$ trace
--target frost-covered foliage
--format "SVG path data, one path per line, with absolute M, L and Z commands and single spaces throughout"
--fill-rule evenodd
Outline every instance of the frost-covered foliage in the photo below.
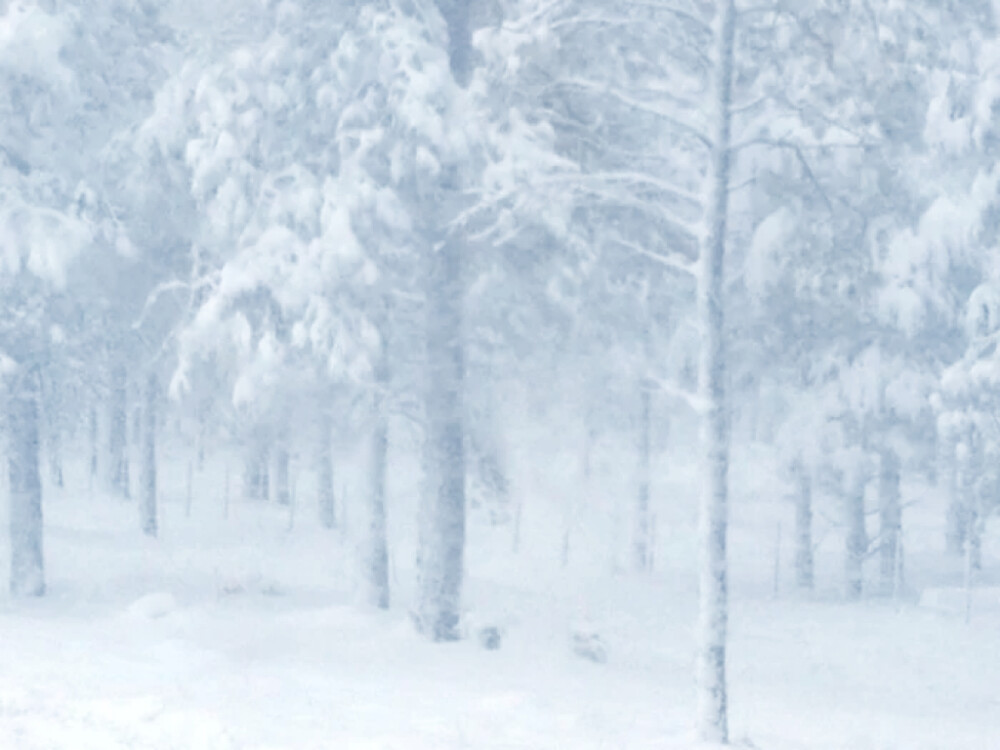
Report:
M 606 0 L 93 0 L 0 0 L 0 371 L 11 505 L 13 591 L 42 593 L 41 488 L 80 484 L 61 456 L 87 452 L 87 488 L 103 474 L 122 500 L 142 475 L 142 530 L 181 529 L 179 518 L 158 519 L 158 483 L 191 514 L 205 465 L 227 463 L 211 486 L 227 519 L 231 502 L 277 500 L 290 540 L 302 529 L 301 500 L 318 505 L 320 524 L 360 550 L 362 598 L 379 608 L 408 608 L 423 633 L 439 641 L 471 633 L 462 583 L 487 580 L 481 569 L 466 577 L 467 546 L 530 555 L 540 577 L 586 563 L 651 576 L 688 569 L 696 496 L 702 496 L 701 735 L 725 740 L 729 498 L 793 519 L 796 589 L 821 591 L 831 577 L 848 600 L 879 592 L 906 603 L 909 547 L 940 516 L 952 552 L 967 551 L 967 582 L 990 565 L 986 520 L 997 498 L 1000 305 L 999 28 L 993 2 Z M 483 620 L 492 647 L 518 643 L 517 626 Z M 761 547 L 763 533 L 736 510 L 742 548 Z M 156 464 L 164 454 L 184 466 L 181 490 Z M 241 450 L 242 475 L 228 471 L 231 450 Z M 774 575 L 781 582 L 780 531 Z

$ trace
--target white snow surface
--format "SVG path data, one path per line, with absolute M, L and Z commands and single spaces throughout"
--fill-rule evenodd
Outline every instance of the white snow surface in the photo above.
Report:
M 0 599 L 0 749 L 37 750 L 345 748 L 349 750 L 686 749 L 701 747 L 691 739 L 695 608 L 694 507 L 689 465 L 656 475 L 658 532 L 656 570 L 648 579 L 614 570 L 607 509 L 628 485 L 609 469 L 618 456 L 604 445 L 591 492 L 579 498 L 570 565 L 560 568 L 562 503 L 575 486 L 563 476 L 525 473 L 513 489 L 524 497 L 521 552 L 512 553 L 510 527 L 491 527 L 473 511 L 470 522 L 467 600 L 470 624 L 498 626 L 504 635 L 500 650 L 485 651 L 474 636 L 455 644 L 431 645 L 413 633 L 407 612 L 412 590 L 412 478 L 396 477 L 392 523 L 394 607 L 383 613 L 358 604 L 353 529 L 359 527 L 358 487 L 345 464 L 347 530 L 320 530 L 303 468 L 295 511 L 236 499 L 237 462 L 231 458 L 234 496 L 224 517 L 222 459 L 195 476 L 196 493 L 190 517 L 185 515 L 184 471 L 163 471 L 162 538 L 147 540 L 139 534 L 135 506 L 94 492 L 46 492 L 48 595 L 37 600 Z M 793 593 L 790 544 L 784 543 L 778 593 L 774 594 L 772 541 L 791 512 L 769 463 L 744 450 L 734 461 L 730 678 L 733 743 L 763 750 L 987 750 L 1000 739 L 1000 609 L 985 581 L 968 625 L 956 594 L 940 592 L 961 585 L 961 564 L 938 554 L 941 506 L 920 487 L 903 488 L 916 502 L 906 510 L 909 590 L 895 601 L 843 602 L 839 594 L 841 533 L 822 517 L 817 520 L 817 591 L 807 598 Z M 583 627 L 606 645 L 607 663 L 586 661 L 573 653 L 572 636 Z M 986 538 L 984 579 L 998 576 L 997 551 Z M 81 466 L 69 466 L 69 486 L 88 486 Z M 0 543 L 0 575 L 6 576 L 6 539 Z

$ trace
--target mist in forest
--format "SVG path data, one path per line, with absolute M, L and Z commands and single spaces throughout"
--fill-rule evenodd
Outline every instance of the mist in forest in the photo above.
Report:
M 1000 552 L 992 520 L 1000 499 L 1000 126 L 1000 3 L 874 0 L 214 0 L 0 0 L 0 524 L 0 578 L 0 748 L 359 748 L 393 750 L 740 747 L 773 750 L 980 750 L 1000 745 Z

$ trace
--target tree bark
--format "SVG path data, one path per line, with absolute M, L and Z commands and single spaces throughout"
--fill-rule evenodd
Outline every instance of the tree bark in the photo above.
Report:
M 90 478 L 92 482 L 98 474 L 99 462 L 98 412 L 96 406 L 92 404 L 89 409 L 88 416 L 88 431 L 90 455 L 89 466 Z
M 795 479 L 795 518 L 796 522 L 795 549 L 795 566 L 796 584 L 800 589 L 812 590 L 814 586 L 814 570 L 812 525 L 813 521 L 812 504 L 812 484 L 809 469 L 800 459 L 795 465 L 793 471 Z
M 244 462 L 243 493 L 246 498 L 252 500 L 267 500 L 269 496 L 269 471 L 268 467 L 269 453 L 266 441 L 261 437 L 254 435 L 250 439 L 245 451 Z
M 963 549 L 971 570 L 976 571 L 981 570 L 982 558 L 981 522 L 979 496 L 982 467 L 982 457 L 980 443 L 976 432 L 971 429 L 965 443 L 956 451 L 958 468 L 956 474 L 956 496 L 957 510 L 960 514 L 963 532 Z
M 367 543 L 368 600 L 371 605 L 387 610 L 390 603 L 390 592 L 387 529 L 386 490 L 387 457 L 388 445 L 388 416 L 385 406 L 385 396 L 388 385 L 388 360 L 387 341 L 383 324 L 381 342 L 375 365 L 375 392 L 373 400 L 373 431 L 371 436 L 370 477 L 370 500 L 369 533 Z
M 981 521 L 977 508 L 973 506 L 968 517 L 968 538 L 967 540 L 969 564 L 972 570 L 977 572 L 982 570 L 982 544 Z
M 639 393 L 639 412 L 637 441 L 638 457 L 638 475 L 635 514 L 635 526 L 633 544 L 633 566 L 637 572 L 647 572 L 650 567 L 651 520 L 650 515 L 651 457 L 651 394 L 647 383 L 641 381 Z
M 425 267 L 427 384 L 425 401 L 424 490 L 421 525 L 420 578 L 417 619 L 421 632 L 434 641 L 458 640 L 464 564 L 466 499 L 463 403 L 464 373 L 462 250 L 460 239 L 437 226 L 436 230 L 442 239 L 428 250 Z M 450 66 L 453 77 L 461 87 L 467 85 L 471 74 L 471 41 L 468 0 L 436 0 L 448 28 Z M 461 193 L 460 165 L 450 163 L 439 178 L 438 195 L 451 200 Z
M 462 395 L 464 384 L 464 349 L 462 341 L 462 296 L 460 248 L 450 241 L 430 254 L 427 290 L 427 347 L 428 379 L 426 399 L 426 432 L 424 448 L 425 482 L 423 548 L 421 554 L 419 621 L 422 631 L 434 641 L 456 640 L 459 636 L 460 603 L 464 563 L 465 526 L 465 464 Z
M 333 454 L 331 437 L 332 433 L 332 420 L 329 408 L 323 408 L 319 416 L 317 452 L 318 474 L 318 501 L 320 522 L 324 528 L 332 529 L 337 527 L 337 519 L 334 485 L 334 475 Z
M 286 442 L 282 438 L 276 450 L 276 462 L 275 493 L 277 503 L 282 506 L 289 506 L 291 502 L 289 475 L 290 454 Z
M 11 387 L 8 422 L 9 434 L 9 524 L 11 557 L 10 576 L 10 591 L 13 596 L 40 596 L 45 593 L 43 545 L 42 487 L 39 466 L 39 372 L 33 368 L 18 373 Z
M 728 210 L 731 133 L 731 110 L 735 24 L 734 0 L 723 0 L 718 5 L 716 36 L 717 46 L 714 75 L 713 129 L 707 226 L 702 250 L 698 297 L 698 311 L 702 332 L 699 386 L 700 399 L 705 412 L 703 420 L 703 473 L 699 523 L 700 571 L 700 590 L 697 659 L 697 731 L 700 739 L 707 742 L 728 743 L 728 702 L 726 668 L 728 612 L 727 523 L 728 508 L 729 418 L 726 390 L 726 361 L 723 293 Z
M 900 463 L 896 452 L 887 446 L 880 449 L 879 494 L 879 508 L 880 530 L 879 534 L 880 584 L 880 594 L 885 595 L 892 595 L 896 593 L 899 582 L 898 558 L 901 529 L 900 484 Z
M 940 474 L 943 478 L 948 500 L 946 523 L 946 551 L 953 555 L 961 555 L 965 549 L 966 540 L 969 527 L 967 513 L 967 508 L 960 483 L 960 472 L 957 465 L 957 444 L 952 441 L 947 441 Z
M 46 378 L 42 390 L 44 405 L 42 412 L 44 416 L 46 452 L 49 478 L 53 485 L 60 488 L 64 487 L 64 478 L 62 454 L 62 432 L 61 428 L 62 414 L 62 405 L 59 392 L 52 378 Z
M 110 489 L 120 497 L 129 498 L 130 494 L 129 486 L 130 482 L 127 435 L 127 372 L 124 365 L 117 364 L 112 368 L 111 381 L 108 446 L 108 467 Z
M 869 542 L 866 526 L 865 503 L 865 494 L 867 483 L 867 476 L 859 466 L 845 478 L 845 503 L 846 527 L 845 582 L 846 594 L 849 599 L 859 599 L 863 591 L 863 564 L 867 553 Z
M 158 384 L 156 374 L 150 371 L 145 385 L 144 400 L 144 408 L 141 422 L 142 434 L 141 454 L 142 458 L 140 509 L 140 525 L 143 533 L 154 538 L 158 533 L 156 443 L 156 434 L 157 426 L 156 407 L 158 395 Z

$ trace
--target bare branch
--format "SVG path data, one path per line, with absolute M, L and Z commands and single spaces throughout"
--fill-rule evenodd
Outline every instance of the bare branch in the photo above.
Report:
M 699 414 L 703 414 L 707 412 L 709 407 L 707 400 L 694 393 L 683 388 L 674 383 L 658 379 L 647 375 L 646 379 L 656 386 L 657 390 L 669 396 L 677 398 L 686 404 L 694 411 Z
M 665 220 L 680 230 L 694 236 L 698 236 L 701 229 L 700 224 L 691 224 L 675 217 L 666 210 L 662 202 L 644 200 L 623 193 L 619 191 L 605 190 L 600 186 L 576 186 L 576 192 L 598 198 L 609 204 L 625 207 L 652 214 L 660 219 Z
M 149 293 L 139 316 L 131 326 L 132 330 L 138 330 L 143 324 L 148 313 L 162 295 L 168 292 L 179 290 L 190 291 L 197 285 L 191 282 L 176 280 L 160 283 Z
M 540 7 L 533 13 L 514 22 L 504 23 L 501 28 L 518 33 L 523 32 L 527 29 L 536 25 L 538 21 L 546 16 L 551 14 L 562 5 L 567 5 L 566 0 L 552 0 L 554 1 Z
M 697 262 L 693 262 L 675 255 L 664 255 L 649 250 L 635 243 L 618 238 L 614 238 L 609 241 L 642 256 L 649 258 L 666 267 L 692 277 L 697 277 Z
M 633 7 L 638 7 L 653 10 L 670 14 L 679 19 L 687 22 L 698 27 L 703 32 L 709 34 L 713 33 L 711 25 L 691 12 L 675 6 L 669 3 L 657 2 L 650 0 L 628 0 L 626 4 Z
M 712 141 L 696 126 L 679 119 L 667 108 L 661 107 L 654 103 L 645 102 L 617 89 L 590 80 L 579 78 L 570 78 L 555 82 L 550 86 L 570 86 L 609 97 L 628 107 L 657 117 L 668 123 L 677 131 L 692 138 L 710 151 L 713 146 Z
M 582 184 L 591 180 L 610 184 L 615 183 L 629 183 L 649 187 L 668 194 L 675 199 L 688 202 L 697 206 L 701 205 L 703 198 L 701 194 L 691 192 L 675 186 L 669 182 L 640 172 L 614 171 L 607 171 L 581 175 L 571 176 L 569 179 Z

